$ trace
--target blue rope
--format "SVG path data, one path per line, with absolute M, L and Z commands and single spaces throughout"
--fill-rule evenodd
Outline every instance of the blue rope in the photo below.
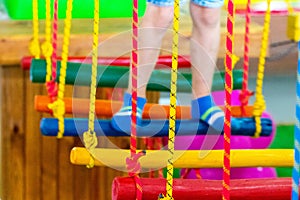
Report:
M 299 188 L 298 190 L 299 184 L 299 176 L 300 156 L 300 42 L 298 42 L 298 65 L 297 80 L 296 91 L 297 95 L 296 106 L 296 121 L 294 135 L 294 166 L 292 174 L 292 200 L 298 200 L 299 192 Z

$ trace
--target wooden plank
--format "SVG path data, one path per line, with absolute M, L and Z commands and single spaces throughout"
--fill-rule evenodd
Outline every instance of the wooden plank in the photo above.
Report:
M 76 199 L 82 200 L 86 199 L 90 199 L 90 189 L 92 186 L 91 182 L 90 184 L 91 175 L 90 170 L 85 167 L 87 166 L 73 166 L 74 168 L 74 181 L 73 185 L 74 189 L 73 191 L 74 193 L 74 197 L 76 197 Z M 76 137 L 74 146 L 83 146 L 82 142 L 81 142 L 80 138 L 77 138 Z M 105 175 L 104 177 L 101 178 L 105 178 Z
M 43 173 L 42 178 L 42 189 L 43 199 L 45 200 L 58 199 L 58 193 L 57 188 L 58 182 L 57 184 L 58 174 L 58 153 L 57 140 L 56 138 L 42 137 L 42 161 L 43 159 L 42 169 Z
M 73 165 L 68 161 L 69 157 L 69 153 L 74 145 L 74 138 L 67 138 L 65 137 L 61 139 L 57 139 L 58 149 L 57 155 L 58 159 L 58 189 L 57 187 L 58 195 L 58 199 L 76 199 L 74 196 L 74 189 L 71 183 L 74 181 L 73 172 Z M 73 87 L 71 86 L 66 86 L 65 89 L 65 96 L 72 96 L 73 91 Z
M 76 199 L 74 196 L 74 189 L 72 184 L 75 180 L 74 179 L 73 173 L 74 167 L 69 161 L 69 153 L 71 149 L 74 145 L 74 138 L 65 138 L 67 137 L 60 139 L 57 140 L 58 146 L 58 154 L 55 156 L 58 156 L 58 163 L 59 161 L 58 170 L 58 189 L 57 187 L 58 195 L 58 199 Z
M 15 64 L 19 63 L 22 57 L 30 55 L 28 50 L 28 46 L 32 36 L 32 28 L 31 21 L 1 21 L 0 24 L 1 28 L 0 33 L 0 63 L 5 64 Z M 131 19 L 127 18 L 115 19 L 101 19 L 100 24 L 100 56 L 116 56 L 118 57 L 128 55 L 131 49 Z M 70 56 L 87 56 L 90 54 L 92 46 L 92 24 L 90 19 L 74 19 L 72 25 L 72 35 L 70 39 Z M 189 38 L 191 30 L 191 21 L 189 16 L 186 15 L 181 18 L 180 31 L 181 36 L 180 39 L 181 42 L 180 55 L 189 55 Z M 250 31 L 251 31 L 250 38 L 251 42 L 250 53 L 250 57 L 258 57 L 261 40 L 262 30 L 262 26 L 252 21 Z M 237 17 L 235 24 L 235 53 L 240 56 L 243 56 L 244 19 Z M 223 58 L 225 54 L 226 18 L 226 13 L 222 14 L 220 50 L 219 57 Z M 163 42 L 162 49 L 171 49 L 170 44 L 172 35 L 168 33 Z M 62 34 L 59 37 L 59 49 L 58 56 L 61 52 L 61 48 Z M 59 21 L 59 29 L 61 33 L 63 29 L 63 21 Z M 41 21 L 40 30 L 44 30 L 44 21 Z M 165 51 L 161 54 L 168 54 L 170 53 Z M 41 34 L 41 42 L 43 39 L 43 34 Z M 82 42 L 83 37 L 86 42 Z M 110 48 L 110 51 L 105 50 Z
M 111 194 L 106 191 L 104 185 L 106 184 L 105 180 L 107 180 L 100 177 L 104 177 L 102 176 L 106 174 L 106 172 L 107 168 L 105 167 L 100 167 L 96 170 L 98 170 L 98 174 L 97 178 L 98 178 L 97 182 L 98 188 L 97 193 L 98 191 L 98 199 L 109 199 L 111 198 L 107 198 L 108 194 Z
M 47 137 L 42 137 L 41 141 L 42 149 L 41 153 L 42 159 L 42 182 L 42 192 L 43 200 L 59 199 L 58 198 L 58 190 L 57 192 L 58 186 L 58 152 L 59 154 L 58 147 L 57 138 L 55 137 L 51 138 Z M 44 89 L 43 93 L 46 94 L 45 89 Z M 51 115 L 46 115 L 49 116 Z
M 24 183 L 25 181 L 25 171 L 24 167 L 25 161 L 25 157 L 24 128 L 24 119 L 25 115 L 23 111 L 25 105 L 23 104 L 25 95 L 24 78 L 24 74 L 21 70 L 19 66 L 8 67 L 2 67 L 1 80 L 1 84 L 2 100 L 1 109 L 3 114 L 2 121 L 2 144 L 3 156 L 2 160 L 3 166 L 2 172 L 3 178 L 3 199 L 15 199 L 22 200 L 24 199 L 25 191 Z
M 38 124 L 41 118 L 41 114 L 36 112 L 33 107 L 35 94 L 41 94 L 45 85 L 32 84 L 28 78 L 30 73 L 25 72 L 26 93 L 24 110 L 25 116 L 24 121 L 25 119 L 25 135 L 26 133 L 25 140 L 25 158 L 26 162 L 24 167 L 25 167 L 26 178 L 24 188 L 25 186 L 25 200 L 38 200 L 42 199 L 42 186 L 41 182 L 42 172 L 42 166 L 41 149 L 42 151 L 41 142 L 42 138 Z

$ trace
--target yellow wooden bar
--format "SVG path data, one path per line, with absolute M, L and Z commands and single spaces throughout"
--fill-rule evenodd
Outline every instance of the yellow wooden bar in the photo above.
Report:
M 231 167 L 289 167 L 293 166 L 293 158 L 294 154 L 292 149 L 261 149 L 257 150 L 231 150 Z M 219 168 L 223 166 L 223 150 L 188 150 L 190 151 L 182 150 L 176 150 L 174 156 L 174 167 L 179 168 Z M 112 168 L 122 169 L 126 169 L 126 158 L 130 156 L 130 150 L 96 148 L 95 155 L 96 160 L 94 165 L 99 166 L 108 166 Z M 164 168 L 167 164 L 168 154 L 168 150 L 148 150 L 145 156 L 141 157 L 139 161 L 140 161 L 142 168 Z M 80 147 L 76 147 L 71 150 L 70 159 L 72 164 L 81 165 L 87 165 L 90 159 L 90 153 L 84 148 Z

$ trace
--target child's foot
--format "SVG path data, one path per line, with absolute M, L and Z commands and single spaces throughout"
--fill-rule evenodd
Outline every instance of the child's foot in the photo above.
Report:
M 224 112 L 217 106 L 215 104 L 211 96 L 209 95 L 207 96 L 201 97 L 192 101 L 191 106 L 191 114 L 193 119 L 200 119 L 216 130 L 218 131 L 222 131 L 223 130 L 224 122 Z
M 130 134 L 131 130 L 131 123 L 132 103 L 132 98 L 131 94 L 125 92 L 123 100 L 123 105 L 121 109 L 112 117 L 111 124 L 114 129 L 120 131 Z M 141 97 L 138 97 L 137 100 L 137 125 L 141 124 L 142 118 L 142 114 L 144 106 L 146 103 L 146 99 Z

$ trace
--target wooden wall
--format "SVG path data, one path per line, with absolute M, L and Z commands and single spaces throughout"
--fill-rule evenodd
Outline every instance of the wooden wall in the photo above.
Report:
M 26 199 L 30 200 L 51 199 L 110 199 L 110 187 L 113 177 L 123 174 L 104 167 L 96 168 L 90 170 L 83 166 L 75 166 L 70 164 L 69 159 L 69 153 L 72 147 L 82 145 L 79 138 L 64 138 L 59 140 L 54 137 L 42 137 L 39 128 L 39 121 L 42 116 L 33 109 L 34 95 L 44 93 L 44 85 L 38 85 L 30 83 L 28 71 L 24 71 L 18 66 L 1 67 L 2 75 L 1 79 L 2 83 L 2 103 L 1 112 L 5 113 L 2 119 L 2 153 L 3 181 L 3 199 L 14 200 L 19 200 Z
M 96 167 L 92 169 L 88 169 L 84 166 L 76 166 L 71 164 L 69 160 L 69 154 L 71 149 L 76 146 L 82 146 L 81 138 L 66 137 L 59 139 L 42 136 L 39 129 L 39 122 L 42 117 L 48 115 L 39 113 L 34 110 L 34 95 L 46 93 L 44 84 L 34 84 L 30 82 L 28 71 L 23 71 L 18 65 L 1 68 L 2 94 L 1 112 L 6 116 L 2 116 L 2 145 L 3 189 L 3 200 L 34 200 L 47 199 L 51 200 L 55 199 L 60 200 L 88 200 L 105 200 L 110 199 L 111 193 L 111 184 L 114 177 L 127 175 L 122 172 L 105 167 Z M 122 148 L 129 148 L 129 142 L 128 138 L 109 138 L 112 142 Z M 149 100 L 153 102 L 157 101 L 158 97 L 157 93 L 150 93 Z M 66 89 L 66 96 L 72 96 L 73 88 L 69 85 Z M 98 93 L 101 98 L 105 97 L 106 92 L 102 92 L 101 96 L 101 89 Z M 100 142 L 105 146 L 99 138 Z

